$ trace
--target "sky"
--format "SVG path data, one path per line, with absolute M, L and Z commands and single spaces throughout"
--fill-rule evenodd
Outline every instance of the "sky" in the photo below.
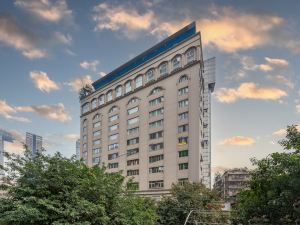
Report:
M 277 141 L 284 138 L 286 125 L 300 124 L 300 0 L 253 0 L 249 1 L 233 0 L 187 1 L 139 0 L 118 1 L 40 0 L 0 0 L 0 128 L 11 132 L 17 140 L 13 143 L 5 143 L 6 151 L 19 153 L 23 150 L 20 145 L 27 131 L 43 136 L 44 146 L 49 154 L 59 151 L 67 157 L 75 154 L 75 141 L 79 136 L 79 124 L 80 110 L 78 92 L 82 84 L 90 83 L 104 76 L 114 69 L 191 22 L 196 20 L 197 30 L 201 32 L 204 56 L 204 60 L 215 56 L 217 61 L 215 90 L 212 97 L 212 171 L 215 172 L 234 167 L 251 167 L 250 158 L 262 158 L 275 151 L 283 151 Z

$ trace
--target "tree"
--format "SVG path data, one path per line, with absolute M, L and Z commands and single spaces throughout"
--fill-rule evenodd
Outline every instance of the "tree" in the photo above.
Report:
M 155 224 L 156 218 L 154 202 L 149 199 L 142 198 L 137 196 L 131 191 L 125 190 L 124 177 L 119 173 L 110 173 L 106 172 L 105 168 L 97 166 L 90 168 L 85 165 L 82 161 L 77 161 L 74 156 L 70 159 L 63 157 L 59 152 L 52 156 L 47 156 L 43 154 L 38 154 L 32 157 L 27 150 L 24 156 L 16 155 L 7 155 L 9 161 L 4 169 L 7 175 L 1 189 L 7 190 L 7 197 L 0 199 L 0 225 L 19 225 L 23 224 L 34 225 L 42 224 L 65 225 L 71 224 L 90 225 L 99 224 L 104 225 L 147 224 L 151 225 Z
M 195 210 L 195 212 L 191 214 L 190 221 L 195 221 L 193 220 L 201 221 L 210 222 L 218 220 L 220 222 L 224 222 L 223 224 L 227 224 L 225 222 L 228 219 L 223 215 L 218 207 L 214 208 L 214 203 L 219 200 L 216 193 L 207 188 L 203 184 L 195 183 L 188 183 L 173 185 L 170 196 L 165 197 L 158 203 L 157 213 L 159 217 L 159 225 L 173 225 L 184 224 L 187 216 L 191 210 Z M 199 211 L 208 211 L 212 213 L 210 214 L 202 215 Z M 195 224 L 190 222 L 187 224 Z
M 252 159 L 252 162 L 257 168 L 251 172 L 251 178 L 248 184 L 248 188 L 240 192 L 237 198 L 236 213 L 235 218 L 245 224 L 252 221 L 252 224 L 263 224 L 262 221 L 273 225 L 290 224 L 295 224 L 295 220 L 300 218 L 300 213 L 297 211 L 295 206 L 300 199 L 300 156 L 299 152 L 300 140 L 300 135 L 295 126 L 288 126 L 286 139 L 279 142 L 284 148 L 292 152 L 286 153 L 274 153 L 261 160 Z

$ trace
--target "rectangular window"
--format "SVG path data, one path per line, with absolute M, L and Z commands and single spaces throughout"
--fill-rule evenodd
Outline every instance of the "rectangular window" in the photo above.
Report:
M 149 181 L 149 189 L 159 189 L 164 187 L 164 183 L 163 180 L 158 180 L 160 181 Z
M 152 106 L 154 106 L 163 102 L 164 98 L 162 95 L 161 97 L 154 99 L 150 101 L 149 100 L 149 105 Z
M 127 145 L 133 145 L 139 143 L 139 138 L 135 138 L 127 140 Z
M 95 164 L 101 163 L 100 162 L 100 157 L 93 157 L 92 159 L 92 163 Z
M 178 116 L 179 120 L 189 119 L 188 118 L 188 112 L 183 112 L 185 113 L 180 113 Z
M 151 140 L 161 138 L 163 137 L 163 131 L 158 131 L 160 132 L 157 132 L 149 134 L 150 141 Z
M 117 140 L 118 136 L 118 134 L 114 134 L 109 136 L 109 140 L 112 141 Z
M 179 157 L 187 157 L 188 155 L 188 150 L 184 150 L 177 152 L 179 153 Z
M 82 130 L 84 134 L 87 130 L 87 127 L 83 127 Z
M 127 130 L 127 134 L 130 135 L 137 134 L 139 131 L 139 127 L 134 127 L 136 128 L 132 128 Z
M 85 144 L 87 143 L 83 144 L 83 149 L 85 149 L 86 150 L 87 148 L 87 144 Z
M 180 163 L 179 166 L 179 170 L 187 170 L 188 168 L 188 163 Z
M 185 185 L 183 184 L 188 183 L 188 178 L 182 178 L 178 179 L 179 186 L 180 185 Z
M 186 100 L 179 101 L 179 108 L 187 107 L 188 105 L 188 99 L 184 99 Z
M 163 108 L 159 108 L 159 109 L 149 112 L 149 117 L 154 117 L 155 116 L 162 115 L 164 111 L 164 109 Z
M 149 123 L 149 128 L 154 128 L 159 127 L 163 125 L 163 120 L 164 119 L 160 120 Z
M 108 160 L 112 160 L 118 158 L 118 153 L 112 153 L 114 154 L 109 154 L 108 156 Z
M 127 162 L 127 166 L 138 165 L 139 165 L 139 159 L 135 159 L 133 160 L 128 160 Z
M 118 129 L 119 125 L 118 124 L 114 124 L 116 125 L 109 126 L 109 131 L 111 132 Z
M 149 147 L 149 151 L 156 151 L 164 148 L 164 144 L 163 143 L 160 143 L 156 144 L 150 144 Z
M 127 185 L 127 189 L 130 190 L 138 190 L 139 188 L 139 183 L 137 182 L 128 182 Z
M 188 130 L 188 124 L 186 124 L 178 126 L 178 133 L 187 132 Z
M 98 139 L 93 141 L 93 145 L 97 145 L 101 144 L 101 141 L 102 140 Z
M 117 143 L 112 144 L 108 145 L 108 151 L 114 150 L 118 148 L 119 146 L 119 144 Z
M 127 124 L 130 125 L 134 124 L 139 122 L 139 117 L 134 117 L 136 118 L 129 119 L 127 120 Z
M 178 139 L 178 143 L 179 145 L 183 145 L 188 144 L 188 137 L 179 137 Z
M 108 166 L 109 169 L 114 168 L 118 168 L 118 163 L 109 163 Z
M 152 163 L 163 160 L 164 159 L 164 155 L 157 155 L 153 156 L 150 156 L 149 159 L 149 163 Z
M 101 126 L 101 122 L 97 122 L 93 123 L 93 128 L 96 128 Z
M 149 173 L 162 173 L 164 171 L 164 167 L 162 166 L 158 166 L 160 167 L 153 167 L 149 168 Z
M 86 151 L 82 153 L 82 157 L 86 158 L 88 153 L 87 151 Z
M 99 129 L 98 131 L 94 131 L 93 133 L 93 137 L 96 137 L 101 135 L 101 131 Z
M 129 156 L 139 153 L 139 149 L 137 148 L 133 149 L 127 150 L 127 156 Z
M 101 148 L 95 148 L 93 149 L 92 150 L 92 154 L 95 155 L 100 153 L 101 152 Z
M 127 176 L 130 176 L 139 175 L 139 170 L 127 170 Z
M 109 118 L 109 122 L 112 122 L 118 119 L 119 117 L 119 115 L 114 115 L 110 117 Z
M 188 93 L 188 89 L 189 91 L 188 87 L 185 87 L 178 90 L 178 95 L 180 96 Z
M 127 114 L 130 115 L 139 111 L 139 110 L 138 106 L 135 107 L 127 110 Z

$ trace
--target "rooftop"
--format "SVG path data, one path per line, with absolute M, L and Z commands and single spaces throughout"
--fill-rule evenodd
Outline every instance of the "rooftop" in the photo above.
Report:
M 174 34 L 162 41 L 146 51 L 142 53 L 126 63 L 122 65 L 105 76 L 99 79 L 92 84 L 95 90 L 97 90 L 103 87 L 121 77 L 150 60 L 167 51 L 189 38 L 196 34 L 196 27 L 195 22 L 193 22 Z

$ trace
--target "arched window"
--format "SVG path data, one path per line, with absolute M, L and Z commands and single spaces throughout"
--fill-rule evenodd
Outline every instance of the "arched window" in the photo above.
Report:
M 184 75 L 180 77 L 179 82 L 180 83 L 181 83 L 188 80 L 188 76 L 186 75 Z
M 129 93 L 132 89 L 131 80 L 130 80 L 126 82 L 125 85 L 125 93 Z
M 105 95 L 100 95 L 99 100 L 99 105 L 101 105 L 105 104 Z
M 159 67 L 159 72 L 160 76 L 164 76 L 167 75 L 168 72 L 167 67 L 167 62 L 162 63 Z
M 163 90 L 163 88 L 161 87 L 157 87 L 153 89 L 150 93 L 150 95 L 155 94 Z
M 142 75 L 140 75 L 136 77 L 135 80 L 135 88 L 138 88 L 142 86 L 143 84 L 143 79 Z
M 112 106 L 109 111 L 109 113 L 110 113 L 114 112 L 118 110 L 118 107 L 116 106 Z
M 117 87 L 116 88 L 115 93 L 116 91 L 116 97 L 118 97 L 122 96 L 122 86 L 121 85 Z
M 85 119 L 82 123 L 82 125 L 83 127 L 87 125 L 87 119 Z
M 147 71 L 146 74 L 146 82 L 150 82 L 150 81 L 154 80 L 154 71 L 155 70 L 151 69 Z
M 196 50 L 194 47 L 190 49 L 186 52 L 186 56 L 187 64 L 188 64 L 196 60 Z
M 92 105 L 92 109 L 96 108 L 97 106 L 97 100 L 98 99 L 94 98 L 91 103 Z
M 139 102 L 139 99 L 135 97 L 131 98 L 128 102 L 128 105 L 131 104 Z
M 82 113 L 85 113 L 89 111 L 89 103 L 88 102 L 84 104 L 83 103 L 82 109 Z
M 112 90 L 109 90 L 106 95 L 107 101 L 107 102 L 112 101 L 113 97 L 113 93 Z
M 181 67 L 181 57 L 182 56 L 179 55 L 175 56 L 172 60 L 172 66 L 173 70 L 175 70 Z
M 93 120 L 99 120 L 100 119 L 100 115 L 97 113 L 93 118 Z

